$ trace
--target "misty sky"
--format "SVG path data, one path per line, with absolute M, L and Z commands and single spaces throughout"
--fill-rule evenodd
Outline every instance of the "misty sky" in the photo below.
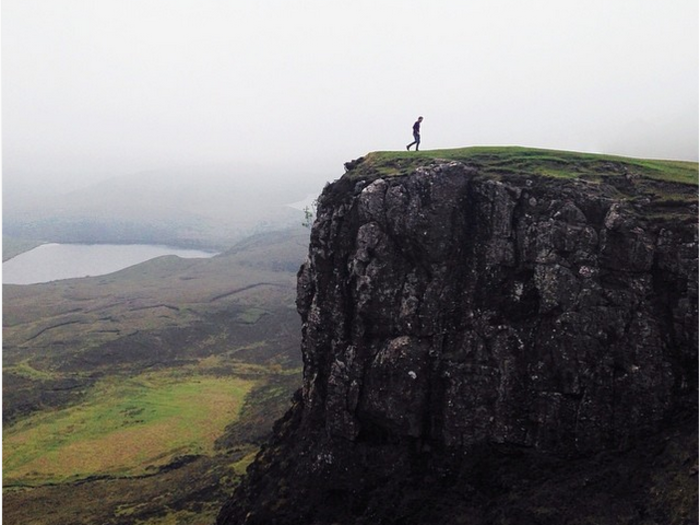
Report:
M 256 0 L 2 0 L 2 132 L 4 177 L 36 177 L 61 183 L 199 163 L 234 162 L 308 170 L 332 180 L 342 174 L 342 163 L 374 150 L 401 150 L 411 139 L 411 125 L 418 115 L 424 116 L 422 149 L 485 145 L 520 145 L 645 157 L 698 160 L 698 0 Z

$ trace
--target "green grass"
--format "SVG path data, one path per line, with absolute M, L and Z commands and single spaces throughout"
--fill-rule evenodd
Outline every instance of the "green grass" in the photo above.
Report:
M 231 465 L 231 467 L 237 476 L 242 476 L 245 474 L 248 467 L 255 459 L 258 452 L 258 448 L 255 448 L 236 462 Z
M 247 309 L 236 317 L 238 321 L 244 324 L 255 324 L 262 316 L 267 314 L 268 312 L 260 308 L 253 307 Z
M 514 147 L 471 147 L 465 148 L 411 152 L 372 152 L 365 156 L 363 161 L 347 173 L 346 177 L 354 178 L 397 176 L 406 174 L 421 166 L 440 160 L 445 161 L 458 161 L 478 167 L 483 174 L 494 175 L 513 175 L 567 178 L 590 178 L 597 179 L 605 175 L 627 175 L 668 182 L 698 185 L 698 163 L 694 162 L 640 159 L 608 155 Z
M 3 469 L 4 485 L 36 485 L 82 479 L 91 476 L 131 476 L 151 472 L 171 461 L 174 457 L 187 454 L 207 454 L 213 451 L 215 441 L 229 424 L 237 419 L 244 399 L 255 383 L 235 377 L 216 377 L 191 373 L 160 371 L 129 378 L 109 378 L 98 384 L 83 404 L 56 411 L 39 413 L 21 421 L 3 432 Z
M 31 366 L 31 364 L 26 360 L 23 361 L 16 364 L 16 365 L 4 367 L 4 372 L 16 375 L 27 379 L 40 381 L 44 380 L 45 381 L 56 378 L 56 374 L 45 371 L 39 370 Z

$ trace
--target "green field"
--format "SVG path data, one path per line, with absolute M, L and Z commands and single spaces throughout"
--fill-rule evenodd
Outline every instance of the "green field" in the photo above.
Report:
M 29 417 L 7 430 L 3 440 L 4 487 L 56 483 L 96 476 L 135 476 L 151 472 L 172 461 L 176 456 L 213 453 L 215 440 L 222 434 L 226 426 L 237 419 L 244 399 L 255 383 L 235 377 L 216 377 L 179 370 L 148 373 L 129 378 L 111 377 L 98 383 L 82 403 L 66 408 Z

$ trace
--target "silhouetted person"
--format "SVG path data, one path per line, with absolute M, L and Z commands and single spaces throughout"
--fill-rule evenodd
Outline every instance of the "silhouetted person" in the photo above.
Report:
M 406 149 L 409 150 L 411 146 L 415 144 L 417 152 L 419 150 L 420 140 L 420 125 L 423 120 L 423 116 L 419 116 L 417 120 L 413 125 L 413 133 L 414 141 L 406 146 Z

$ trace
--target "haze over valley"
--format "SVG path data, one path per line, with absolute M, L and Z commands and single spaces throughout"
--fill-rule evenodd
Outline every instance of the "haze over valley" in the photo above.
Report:
M 184 247 L 224 250 L 251 234 L 299 225 L 304 219 L 304 211 L 288 206 L 322 190 L 323 180 L 291 169 L 285 178 L 264 168 L 229 165 L 217 165 L 163 170 L 113 177 L 69 192 L 49 191 L 36 195 L 31 185 L 12 182 L 3 187 L 3 234 L 14 238 L 47 242 L 80 243 L 122 243 L 163 244 Z

